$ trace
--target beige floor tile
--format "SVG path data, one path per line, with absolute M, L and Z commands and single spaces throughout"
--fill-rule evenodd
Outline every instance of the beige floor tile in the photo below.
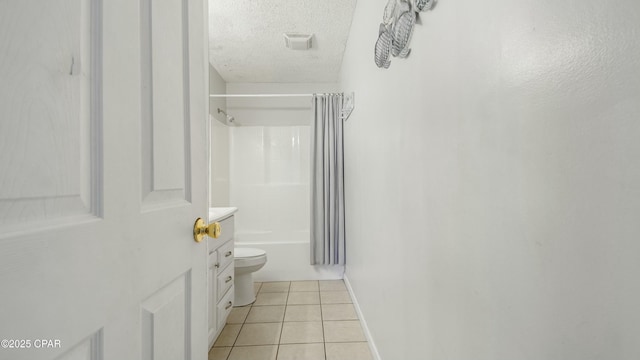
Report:
M 232 347 L 213 347 L 209 352 L 208 356 L 208 360 L 227 360 L 228 355 L 231 351 Z
M 345 291 L 347 290 L 343 280 L 325 280 L 323 281 L 319 281 L 319 287 L 321 291 Z
M 356 342 L 354 343 L 326 343 L 326 360 L 373 360 L 368 344 L 369 343 L 363 342 Z
M 254 324 L 244 324 L 236 341 L 235 346 L 254 345 L 263 345 L 278 344 L 280 337 L 282 323 L 256 323 Z
M 325 340 L 327 342 L 353 342 L 366 341 L 366 340 L 359 321 L 323 321 Z
M 347 291 L 322 291 L 320 294 L 322 304 L 329 304 L 348 303 L 352 303 L 351 297 Z
M 287 305 L 284 320 L 285 322 L 298 321 L 321 321 L 322 319 L 320 305 Z
M 234 347 L 228 359 L 229 360 L 276 360 L 276 356 L 278 347 L 277 345 L 268 345 L 266 346 L 239 346 Z
M 318 281 L 291 281 L 290 291 L 294 292 L 295 291 L 319 291 Z
M 261 292 L 256 296 L 256 300 L 253 305 L 255 306 L 274 305 L 285 305 L 287 302 L 288 293 L 265 293 Z
M 252 307 L 246 319 L 246 323 L 253 323 L 276 322 L 282 322 L 284 317 L 285 309 L 285 305 L 277 305 L 275 306 L 256 306 Z
M 284 282 L 263 282 L 261 286 L 259 291 L 260 293 L 283 292 L 289 292 L 290 282 L 288 281 Z
M 282 331 L 282 335 L 280 339 L 280 344 L 290 344 L 323 343 L 323 331 L 322 322 L 318 321 L 319 322 L 287 322 L 283 323 Z
M 279 346 L 277 360 L 325 360 L 324 345 L 323 343 L 316 343 L 314 344 L 283 344 Z
M 291 292 L 287 301 L 287 305 L 303 305 L 316 304 L 320 304 L 320 298 L 318 292 Z
M 358 318 L 353 304 L 322 304 L 322 316 L 323 320 L 357 320 Z
M 261 282 L 254 282 L 254 294 L 257 294 L 259 291 L 262 284 Z
M 231 312 L 227 318 L 227 324 L 243 324 L 251 308 L 250 306 L 245 306 L 243 307 L 234 307 Z
M 228 324 L 224 326 L 222 331 L 214 344 L 214 347 L 220 347 L 233 346 L 240 331 L 242 325 L 238 324 Z

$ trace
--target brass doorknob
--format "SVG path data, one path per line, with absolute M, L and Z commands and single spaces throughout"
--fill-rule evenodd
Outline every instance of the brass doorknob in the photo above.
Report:
M 218 238 L 221 233 L 221 227 L 218 222 L 214 222 L 208 225 L 207 226 L 202 218 L 198 218 L 194 224 L 193 235 L 195 242 L 201 242 L 206 234 L 214 238 Z

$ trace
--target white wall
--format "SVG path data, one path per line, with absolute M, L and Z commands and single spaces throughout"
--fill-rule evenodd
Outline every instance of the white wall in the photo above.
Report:
M 422 24 L 416 27 L 409 59 L 393 59 L 389 70 L 375 68 L 373 50 L 386 0 L 358 1 L 342 67 L 342 90 L 356 92 L 355 110 L 345 126 L 347 246 L 347 274 L 382 359 L 531 360 L 639 359 L 640 287 L 640 140 L 640 5 L 635 1 L 547 1 L 519 0 L 484 2 L 467 0 L 440 1 L 433 12 L 421 14 Z
M 216 112 L 218 108 L 226 111 L 226 100 L 223 98 L 210 98 L 210 140 L 211 161 L 210 206 L 215 207 L 225 207 L 230 206 L 230 187 L 229 183 L 230 171 L 229 158 L 230 136 L 229 130 L 226 124 L 226 118 L 224 114 Z M 217 71 L 210 65 L 209 72 L 210 76 L 209 81 L 210 94 L 225 94 L 227 85 Z

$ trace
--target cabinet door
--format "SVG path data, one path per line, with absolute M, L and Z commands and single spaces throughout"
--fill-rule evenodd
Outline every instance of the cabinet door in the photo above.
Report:
M 232 262 L 223 270 L 219 273 L 217 281 L 217 297 L 216 301 L 220 300 L 234 284 L 234 267 Z
M 226 324 L 226 320 L 233 308 L 234 291 L 233 286 L 220 301 L 217 306 L 218 326 L 222 327 Z
M 224 269 L 229 265 L 233 266 L 234 256 L 234 240 L 229 240 L 224 244 L 217 249 L 218 255 L 219 269 Z M 219 294 L 222 295 L 224 294 Z

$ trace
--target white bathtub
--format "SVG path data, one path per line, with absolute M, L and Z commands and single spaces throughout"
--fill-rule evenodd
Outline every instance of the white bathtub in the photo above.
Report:
M 260 282 L 267 281 L 312 280 L 322 280 L 343 279 L 344 266 L 310 265 L 310 255 L 309 232 L 305 231 L 276 232 L 270 231 L 245 231 L 236 229 L 234 238 L 236 247 L 250 247 L 264 249 L 267 254 L 267 262 L 265 266 L 254 274 L 254 281 Z

